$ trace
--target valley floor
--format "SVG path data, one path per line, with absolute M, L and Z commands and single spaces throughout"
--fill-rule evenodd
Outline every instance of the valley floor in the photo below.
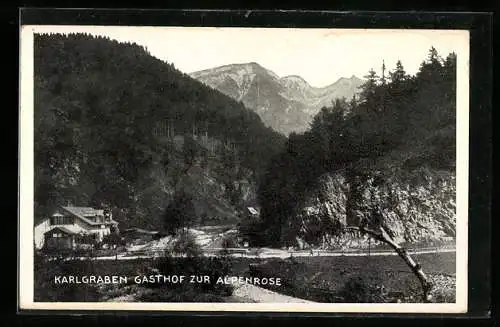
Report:
M 234 276 L 253 276 L 249 269 L 250 265 L 257 264 L 265 268 L 264 276 L 282 278 L 283 284 L 279 286 L 235 285 L 231 295 L 214 295 L 210 293 L 192 294 L 197 297 L 192 299 L 190 294 L 163 300 L 164 295 L 172 290 L 167 286 L 155 287 L 133 283 L 116 285 L 54 285 L 53 279 L 55 274 L 85 274 L 81 267 L 90 271 L 96 275 L 136 275 L 156 265 L 159 259 L 145 258 L 135 258 L 127 260 L 87 260 L 46 262 L 35 271 L 35 301 L 90 302 L 205 302 L 242 302 L 293 303 L 316 302 L 332 303 L 347 302 L 353 303 L 364 301 L 355 299 L 344 299 L 346 289 L 354 287 L 354 292 L 362 292 L 383 286 L 391 298 L 397 298 L 403 302 L 418 302 L 419 286 L 418 281 L 399 257 L 390 255 L 381 256 L 301 256 L 286 259 L 278 258 L 235 257 L 229 258 L 230 274 Z M 450 252 L 418 254 L 413 257 L 421 263 L 424 270 L 434 284 L 435 302 L 454 302 L 455 294 L 455 252 Z M 384 302 L 386 299 L 372 299 L 368 302 Z
M 233 248 L 227 249 L 230 256 L 235 257 L 258 258 L 278 258 L 285 259 L 291 257 L 313 257 L 352 256 L 396 256 L 397 254 L 391 249 L 376 247 L 369 249 L 358 249 L 354 248 L 329 250 L 322 249 L 302 250 L 291 250 L 262 247 L 263 248 Z M 228 225 L 226 226 L 207 226 L 189 230 L 196 242 L 201 248 L 206 256 L 218 256 L 223 249 L 218 245 L 223 237 L 228 234 L 235 232 L 234 226 Z M 170 236 L 162 239 L 128 247 L 126 251 L 113 256 L 102 256 L 95 259 L 104 260 L 113 259 L 124 260 L 129 260 L 139 258 L 151 258 L 162 256 L 165 250 L 173 240 Z M 437 246 L 415 245 L 405 247 L 410 255 L 432 253 L 455 252 L 455 246 L 451 244 L 447 246 Z

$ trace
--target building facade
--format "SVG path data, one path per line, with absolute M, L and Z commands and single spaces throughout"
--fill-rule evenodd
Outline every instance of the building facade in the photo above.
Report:
M 86 244 L 97 243 L 101 242 L 105 236 L 118 229 L 118 222 L 114 221 L 110 211 L 88 207 L 84 207 L 64 206 L 55 211 L 53 215 L 44 219 L 36 225 L 34 231 L 35 247 L 39 249 L 45 248 L 52 249 L 56 248 L 65 249 L 75 249 Z

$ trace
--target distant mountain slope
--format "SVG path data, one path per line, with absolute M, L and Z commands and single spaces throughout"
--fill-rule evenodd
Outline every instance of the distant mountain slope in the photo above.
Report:
M 322 88 L 311 87 L 301 76 L 287 76 L 280 78 L 273 72 L 253 62 L 245 64 L 233 64 L 191 73 L 190 76 L 211 87 L 216 89 L 238 101 L 242 101 L 244 105 L 258 113 L 265 124 L 286 135 L 292 132 L 302 132 L 307 129 L 312 118 L 324 106 L 329 106 L 334 99 L 344 97 L 350 99 L 358 90 L 358 88 L 364 81 L 354 76 L 347 78 L 342 78 L 330 85 Z

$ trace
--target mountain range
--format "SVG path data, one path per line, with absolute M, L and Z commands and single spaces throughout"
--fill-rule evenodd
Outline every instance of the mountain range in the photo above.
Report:
M 300 76 L 294 75 L 282 77 L 254 62 L 241 64 L 231 64 L 191 73 L 190 76 L 240 102 L 257 113 L 266 125 L 287 136 L 292 132 L 300 133 L 306 130 L 315 114 L 324 106 L 329 106 L 335 99 L 344 97 L 348 100 L 357 93 L 364 81 L 354 75 L 348 78 L 342 77 L 332 84 L 321 88 L 313 87 Z

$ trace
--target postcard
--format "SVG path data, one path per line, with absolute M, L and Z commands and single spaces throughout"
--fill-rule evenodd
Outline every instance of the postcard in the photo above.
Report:
M 301 28 L 272 28 L 51 25 L 23 25 L 21 31 L 19 181 L 19 303 L 20 309 L 212 311 L 459 313 L 467 311 L 469 32 L 464 30 Z

